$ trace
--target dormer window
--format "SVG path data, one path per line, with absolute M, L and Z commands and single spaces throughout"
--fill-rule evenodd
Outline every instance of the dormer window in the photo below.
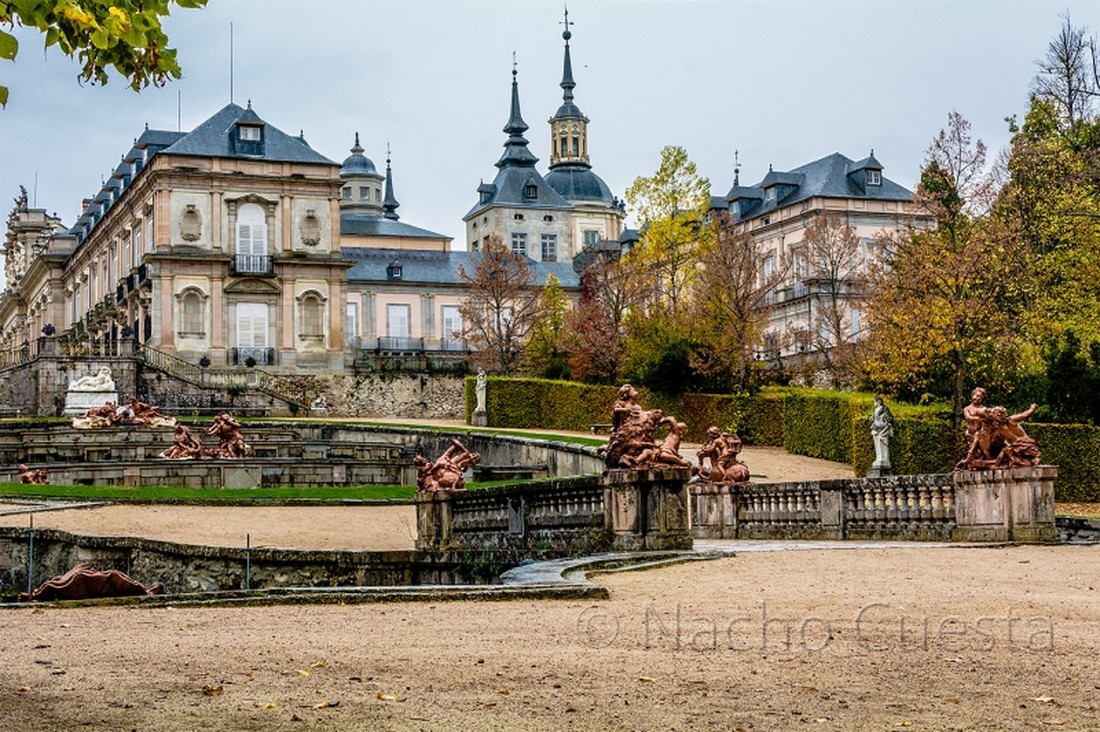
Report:
M 243 141 L 260 141 L 262 136 L 260 127 L 249 125 L 241 125 L 239 128 L 239 139 Z
M 403 269 L 399 262 L 393 260 L 387 267 L 387 280 L 401 280 L 403 275 Z
M 765 192 L 765 201 L 776 201 L 776 189 L 774 186 L 766 189 Z
M 529 181 L 523 185 L 522 193 L 525 198 L 532 199 L 537 198 L 537 186 L 533 181 Z
M 877 170 L 866 170 L 866 179 L 867 185 L 881 185 L 881 172 Z
M 246 115 L 250 115 L 251 119 L 246 118 L 238 121 L 231 133 L 231 141 L 236 153 L 246 155 L 254 155 L 261 156 L 265 153 L 264 144 L 264 123 L 249 109 Z

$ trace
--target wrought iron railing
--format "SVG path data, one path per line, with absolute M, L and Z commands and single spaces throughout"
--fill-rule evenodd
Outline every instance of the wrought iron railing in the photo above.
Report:
M 231 349 L 231 356 L 234 364 L 241 365 L 254 366 L 273 365 L 275 362 L 275 350 L 272 348 L 250 347 L 237 347 Z
M 233 260 L 233 270 L 235 274 L 259 275 L 270 276 L 274 274 L 274 266 L 273 257 L 269 255 L 252 255 L 236 254 Z

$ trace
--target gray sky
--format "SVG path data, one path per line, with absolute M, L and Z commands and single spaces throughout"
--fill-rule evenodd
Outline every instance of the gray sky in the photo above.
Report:
M 547 172 L 549 119 L 561 102 L 562 8 L 561 1 L 411 0 L 384 2 L 341 0 L 211 0 L 206 10 L 177 10 L 165 25 L 185 72 L 182 81 L 136 94 L 116 75 L 106 87 L 79 86 L 76 64 L 54 49 L 43 55 L 41 37 L 23 31 L 16 63 L 0 62 L 0 76 L 11 89 L 10 105 L 0 112 L 0 189 L 5 214 L 22 183 L 38 203 L 71 224 L 146 124 L 159 129 L 192 129 L 230 101 L 230 22 L 234 27 L 233 100 L 243 106 L 249 99 L 260 116 L 291 135 L 303 130 L 313 149 L 340 163 L 358 131 L 367 154 L 383 172 L 389 142 L 402 221 L 455 237 L 457 248 L 464 246 L 462 217 L 476 201 L 479 181 L 491 180 L 506 137 L 512 52 L 516 51 L 523 114 L 540 172 Z M 1068 9 L 1075 24 L 1100 28 L 1100 6 L 1093 0 L 875 0 L 734 2 L 602 0 L 570 0 L 576 104 L 590 118 L 589 149 L 594 169 L 620 197 L 635 177 L 655 172 L 663 145 L 683 145 L 716 194 L 724 194 L 733 181 L 734 149 L 739 150 L 743 185 L 758 182 L 772 165 L 783 171 L 838 151 L 856 160 L 874 150 L 887 177 L 912 188 L 928 144 L 954 108 L 964 115 L 994 154 L 1007 144 L 1006 115 L 1023 115 L 1035 66 Z

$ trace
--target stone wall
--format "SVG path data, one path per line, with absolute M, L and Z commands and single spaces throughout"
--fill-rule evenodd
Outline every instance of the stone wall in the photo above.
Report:
M 159 580 L 169 594 L 291 587 L 402 586 L 425 584 L 454 584 L 466 578 L 473 560 L 463 555 L 430 556 L 417 551 L 304 551 L 245 547 L 245 536 L 239 548 L 187 545 L 127 537 L 83 536 L 56 530 L 0 527 L 0 596 L 28 591 L 28 562 L 33 553 L 29 586 L 33 587 L 74 567 L 77 563 L 88 562 L 102 570 L 115 569 L 146 585 Z
M 125 401 L 135 395 L 136 371 L 136 361 L 127 357 L 70 357 L 41 355 L 35 360 L 8 370 L 0 378 L 7 382 L 4 391 L 10 394 L 10 407 L 27 416 L 60 416 L 64 407 L 68 384 L 86 375 L 93 375 L 102 367 L 108 367 L 117 386 L 120 400 Z

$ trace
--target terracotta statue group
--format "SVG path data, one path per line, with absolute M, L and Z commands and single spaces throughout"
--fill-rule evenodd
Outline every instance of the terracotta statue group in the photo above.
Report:
M 196 437 L 187 427 L 181 424 L 177 425 L 172 446 L 160 453 L 159 457 L 167 459 L 200 459 L 223 458 L 239 458 L 247 456 L 249 449 L 243 438 L 241 424 L 229 413 L 223 413 L 216 416 L 212 424 L 203 434 L 218 438 L 218 446 L 214 448 L 204 448 L 200 438 Z
M 419 455 L 414 458 L 414 464 L 417 470 L 417 481 L 418 491 L 428 492 L 461 491 L 465 489 L 463 475 L 468 468 L 479 463 L 481 459 L 479 453 L 469 451 L 459 440 L 452 438 L 451 444 L 441 456 L 433 462 Z
M 708 440 L 698 452 L 699 465 L 694 470 L 703 482 L 726 483 L 744 482 L 749 480 L 749 467 L 738 458 L 743 445 L 741 440 L 736 434 L 724 433 L 715 426 L 710 426 L 707 431 Z M 709 468 L 705 463 L 709 459 L 710 463 Z
M 164 415 L 158 407 L 142 402 L 133 396 L 128 403 L 122 405 L 109 401 L 101 406 L 90 409 L 82 415 L 73 418 L 72 426 L 79 429 L 90 429 L 123 426 L 155 427 L 160 426 L 174 426 L 176 422 L 174 418 Z
M 956 465 L 956 469 L 966 469 L 975 470 L 1001 468 L 1032 467 L 1040 464 L 1041 455 L 1037 442 L 1026 433 L 1021 424 L 1035 412 L 1037 405 L 1033 403 L 1029 408 L 1011 416 L 1003 406 L 985 407 L 986 389 L 977 386 L 971 394 L 971 401 L 962 412 L 966 421 L 968 449 L 965 457 Z
M 20 472 L 20 483 L 26 484 L 45 485 L 49 484 L 48 474 L 46 470 L 41 468 L 37 469 L 30 469 L 26 464 L 21 464 L 17 467 Z
M 737 458 L 743 444 L 736 435 L 723 433 L 714 425 L 707 430 L 708 441 L 698 453 L 699 462 L 697 466 L 680 454 L 681 443 L 689 426 L 672 416 L 664 415 L 660 409 L 644 410 L 638 403 L 638 391 L 629 383 L 620 388 L 612 410 L 612 428 L 608 443 L 602 450 L 607 470 L 625 469 L 630 470 L 672 468 L 689 468 L 705 482 L 738 482 L 748 480 L 749 474 L 747 466 Z M 656 441 L 655 432 L 663 425 L 668 425 L 668 432 L 661 442 Z

